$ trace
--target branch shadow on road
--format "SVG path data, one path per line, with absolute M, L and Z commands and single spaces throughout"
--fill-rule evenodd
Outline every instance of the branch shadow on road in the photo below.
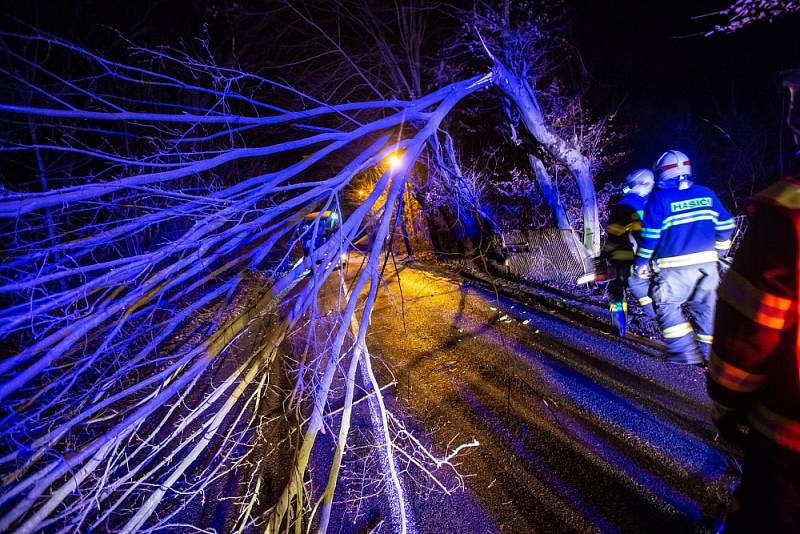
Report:
M 570 380 L 584 389 L 593 388 L 621 413 L 639 413 L 663 428 L 662 432 L 681 438 L 684 445 L 713 449 L 713 428 L 704 421 L 708 406 L 659 382 L 648 381 L 621 361 L 603 359 L 579 346 L 575 339 L 519 332 L 499 321 L 500 311 L 477 321 L 469 315 L 474 309 L 469 300 L 482 291 L 457 289 L 458 298 L 448 290 L 446 298 L 453 299 L 446 331 L 434 319 L 443 316 L 433 295 L 424 295 L 424 309 L 411 308 L 411 314 L 423 315 L 422 332 L 408 331 L 392 356 L 385 341 L 394 342 L 388 324 L 376 330 L 371 342 L 384 348 L 386 363 L 408 380 L 407 408 L 423 429 L 445 428 L 480 439 L 482 446 L 463 460 L 462 466 L 469 474 L 468 485 L 496 521 L 516 531 L 592 530 L 692 532 L 712 521 L 727 493 L 721 481 L 707 478 L 719 475 L 721 459 L 711 458 L 689 466 L 673 460 L 668 447 L 642 447 L 642 441 L 626 433 L 625 421 L 603 420 L 602 414 L 568 401 L 554 407 L 553 395 L 536 382 L 546 384 L 548 379 L 531 364 L 532 358 L 571 375 Z M 434 446 L 447 449 L 446 432 L 439 432 Z M 411 395 L 411 376 L 425 377 L 416 382 Z M 502 359 L 502 352 L 514 354 Z

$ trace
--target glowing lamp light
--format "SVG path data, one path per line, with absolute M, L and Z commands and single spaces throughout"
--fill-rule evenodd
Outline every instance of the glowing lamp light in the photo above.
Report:
M 399 168 L 402 163 L 402 157 L 396 154 L 392 154 L 388 159 L 388 164 L 390 168 L 395 169 Z

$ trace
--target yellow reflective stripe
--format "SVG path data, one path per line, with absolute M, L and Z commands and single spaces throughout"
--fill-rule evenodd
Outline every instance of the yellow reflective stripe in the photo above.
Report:
M 732 365 L 722 360 L 716 353 L 712 351 L 709 363 L 709 375 L 715 382 L 727 389 L 737 392 L 746 393 L 755 391 L 763 384 L 767 377 L 766 375 L 750 373 Z
M 632 250 L 615 250 L 610 253 L 610 258 L 616 260 L 634 260 L 634 254 Z
M 800 453 L 800 421 L 795 420 L 778 414 L 765 407 L 762 403 L 757 403 L 749 415 L 750 422 L 754 429 L 779 444 Z
M 685 322 L 669 327 L 663 329 L 663 336 L 668 339 L 679 338 L 684 336 L 693 332 L 693 330 L 689 322 Z
M 611 302 L 609 305 L 609 310 L 613 312 L 618 311 L 627 311 L 627 302 L 618 303 L 616 302 Z
M 614 223 L 610 223 L 608 226 L 607 231 L 609 235 L 620 236 L 626 232 L 626 228 L 621 225 Z
M 636 256 L 646 259 L 649 259 L 652 255 L 654 251 L 654 250 L 641 247 L 637 250 Z
M 789 311 L 795 302 L 760 290 L 731 268 L 723 279 L 718 291 L 719 298 L 750 319 L 763 326 L 775 329 L 782 329 L 787 326 Z
M 702 334 L 700 333 L 696 333 L 697 340 L 702 343 L 711 344 L 713 341 L 713 335 Z
M 783 206 L 790 209 L 800 209 L 800 186 L 785 180 L 775 184 L 757 196 L 757 198 L 770 199 Z
M 608 234 L 616 236 L 620 236 L 625 234 L 626 232 L 635 231 L 641 231 L 641 221 L 635 220 L 625 226 L 615 223 L 609 223 L 607 230 Z
M 726 250 L 730 248 L 732 243 L 730 239 L 723 241 L 716 241 L 715 244 L 715 249 L 720 250 Z
M 638 299 L 639 304 L 643 306 L 644 306 L 648 305 L 652 303 L 652 299 L 648 296 L 646 296 Z
M 671 257 L 659 258 L 656 260 L 658 267 L 677 267 L 717 261 L 718 256 L 716 251 L 706 251 L 702 252 Z

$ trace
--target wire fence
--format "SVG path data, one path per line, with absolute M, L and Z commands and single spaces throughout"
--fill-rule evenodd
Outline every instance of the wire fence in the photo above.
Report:
M 541 283 L 552 282 L 572 284 L 590 268 L 591 260 L 585 248 L 573 230 L 553 229 L 513 229 L 503 230 L 501 234 L 502 244 L 507 254 L 507 267 L 510 274 L 528 281 Z
M 540 283 L 556 282 L 560 284 L 574 284 L 578 278 L 591 270 L 592 266 L 591 259 L 580 239 L 573 230 L 548 229 L 504 229 L 500 234 L 500 241 L 506 256 L 506 267 L 509 274 L 528 281 Z M 746 215 L 735 216 L 736 228 L 732 237 L 732 246 L 728 255 L 733 256 L 740 243 L 747 228 L 748 219 Z

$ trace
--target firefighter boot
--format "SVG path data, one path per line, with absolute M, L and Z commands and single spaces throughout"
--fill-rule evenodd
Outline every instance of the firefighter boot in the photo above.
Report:
M 609 293 L 609 309 L 611 317 L 612 331 L 619 336 L 624 337 L 627 329 L 627 304 L 625 296 L 625 291 L 627 279 L 625 268 L 618 270 L 619 275 L 610 281 L 608 289 Z M 628 266 L 628 271 L 630 270 L 630 266 Z
M 667 347 L 665 361 L 672 363 L 691 365 L 703 364 L 704 360 L 702 356 L 698 351 L 695 342 L 693 329 L 688 321 L 681 316 L 682 322 L 672 321 L 668 321 L 668 323 L 678 322 L 667 327 L 662 321 L 662 331 Z M 673 316 L 681 312 L 680 307 L 677 307 Z
M 613 332 L 618 336 L 623 337 L 626 335 L 627 325 L 627 303 L 624 301 L 621 302 L 617 301 L 612 301 L 609 307 Z

